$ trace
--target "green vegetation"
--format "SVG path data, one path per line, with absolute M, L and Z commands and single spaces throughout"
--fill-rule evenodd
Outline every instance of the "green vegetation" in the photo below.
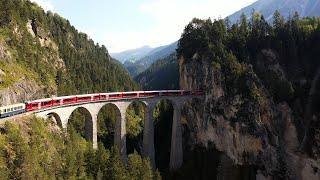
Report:
M 173 107 L 170 101 L 165 100 L 161 100 L 157 105 L 154 111 L 155 123 L 155 127 L 154 131 L 155 139 L 154 137 L 155 143 L 155 156 L 156 166 L 160 171 L 165 180 L 169 174 L 169 165 L 170 159 L 171 145 L 171 141 L 173 114 Z
M 178 61 L 176 57 L 176 53 L 174 53 L 163 59 L 158 60 L 154 63 L 145 71 L 141 73 L 133 79 L 140 84 L 142 89 L 147 90 L 171 89 L 179 89 L 179 68 Z
M 119 63 L 110 57 L 106 48 L 95 43 L 85 34 L 79 32 L 71 25 L 69 21 L 51 12 L 45 13 L 41 8 L 27 0 L 9 0 L 0 2 L 0 45 L 3 49 L 4 56 L 0 60 L 0 69 L 6 74 L 1 77 L 0 89 L 9 88 L 15 83 L 25 80 L 32 80 L 45 90 L 43 96 L 59 95 L 57 96 L 83 93 L 136 90 L 138 86 L 133 82 L 128 73 Z M 30 120 L 31 124 L 27 123 L 27 128 L 9 124 L 6 125 L 0 138 L 1 142 L 0 172 L 4 178 L 13 179 L 145 179 L 160 178 L 159 173 L 153 174 L 148 161 L 140 157 L 135 151 L 140 151 L 137 144 L 140 143 L 143 126 L 144 110 L 141 105 L 132 104 L 127 112 L 128 147 L 132 147 L 129 152 L 134 153 L 129 156 L 128 166 L 122 164 L 118 151 L 113 146 L 114 123 L 118 112 L 114 108 L 104 107 L 98 118 L 98 138 L 100 143 L 98 151 L 93 150 L 91 144 L 85 140 L 85 125 L 88 121 L 88 113 L 83 109 L 78 109 L 72 114 L 68 126 L 68 134 L 62 134 L 50 125 L 34 119 Z M 16 139 L 12 139 L 12 130 Z M 29 140 L 35 138 L 35 143 Z M 12 143 L 16 147 L 11 147 Z
M 300 19 L 297 12 L 286 21 L 279 13 L 275 11 L 272 24 L 268 24 L 263 17 L 258 13 L 253 13 L 252 18 L 248 20 L 246 16 L 242 15 L 238 23 L 234 24 L 230 24 L 228 20 L 206 20 L 194 19 L 187 25 L 179 42 L 179 46 L 177 51 L 178 57 L 183 56 L 187 62 L 196 61 L 200 63 L 203 61 L 212 62 L 213 66 L 223 73 L 223 77 L 225 82 L 225 96 L 240 95 L 247 98 L 243 105 L 247 107 L 239 114 L 237 114 L 237 118 L 247 122 L 249 118 L 246 109 L 251 108 L 253 102 L 257 102 L 262 109 L 266 107 L 268 99 L 272 98 L 276 103 L 287 102 L 295 113 L 296 119 L 303 119 L 304 114 L 300 107 L 304 107 L 309 95 L 309 90 L 314 77 L 320 66 L 319 60 L 320 54 L 320 40 L 320 20 L 317 18 L 306 18 Z M 254 126 L 254 122 L 250 122 L 250 126 Z M 296 122 L 299 127 L 302 122 Z M 299 131 L 300 136 L 303 132 Z
M 133 102 L 128 108 L 126 115 L 126 131 L 127 135 L 126 138 L 127 152 L 128 154 L 136 152 L 136 151 L 141 154 L 142 153 L 143 135 L 144 124 L 145 114 L 145 105 L 141 102 Z
M 273 97 L 276 102 L 286 101 L 290 102 L 294 96 L 302 96 L 304 99 L 307 94 L 301 94 L 294 90 L 301 88 L 297 81 L 300 79 L 312 79 L 319 65 L 317 60 L 320 55 L 318 49 L 320 45 L 318 42 L 320 29 L 320 20 L 316 18 L 308 18 L 300 19 L 297 13 L 287 21 L 277 12 L 275 12 L 272 26 L 266 22 L 263 16 L 257 13 L 252 14 L 252 19 L 248 20 L 244 14 L 238 23 L 231 25 L 228 20 L 214 20 L 216 21 L 195 19 L 187 25 L 179 42 L 178 56 L 183 56 L 188 60 L 195 60 L 194 55 L 198 54 L 197 60 L 210 60 L 220 65 L 231 75 L 230 80 L 241 80 L 241 77 L 248 77 L 248 73 L 252 72 L 257 74 Z M 277 63 L 284 73 L 280 72 L 276 69 Z M 269 65 L 274 65 L 273 70 L 265 67 Z M 307 88 L 311 84 L 306 84 L 303 88 Z M 248 67 L 252 65 L 253 71 Z M 243 87 L 243 83 L 238 84 Z
M 128 162 L 127 167 L 121 162 L 119 153 L 115 148 L 105 149 L 103 145 L 99 144 L 98 150 L 92 150 L 92 144 L 87 142 L 78 134 L 73 130 L 67 135 L 58 131 L 54 125 L 37 118 L 29 118 L 18 125 L 7 123 L 1 128 L 0 141 L 0 167 L 1 179 L 154 179 L 159 178 L 159 172 L 154 174 L 148 161 L 142 158 L 136 153 L 129 155 Z
M 186 64 L 190 63 L 196 66 L 212 64 L 209 74 L 213 72 L 214 84 L 222 88 L 224 92 L 222 97 L 214 101 L 214 106 L 210 111 L 221 116 L 226 114 L 223 108 L 230 106 L 237 107 L 237 112 L 233 118 L 224 117 L 232 122 L 244 123 L 246 127 L 241 128 L 241 132 L 260 137 L 260 132 L 270 128 L 271 123 L 276 123 L 275 128 L 270 129 L 281 135 L 285 126 L 282 119 L 278 117 L 271 117 L 275 112 L 279 112 L 277 105 L 289 105 L 293 115 L 292 120 L 296 127 L 302 152 L 315 159 L 320 158 L 319 143 L 320 128 L 319 121 L 320 95 L 319 91 L 320 81 L 318 74 L 320 73 L 320 18 L 305 18 L 301 19 L 297 13 L 285 20 L 279 13 L 275 11 L 272 24 L 266 22 L 263 16 L 255 12 L 249 20 L 244 14 L 236 24 L 230 24 L 229 20 L 206 20 L 194 19 L 187 25 L 179 42 L 177 53 L 179 57 L 184 57 Z M 204 159 L 200 160 L 197 150 L 185 153 L 187 161 L 174 178 L 188 179 L 192 175 L 199 173 L 199 178 L 204 173 L 207 177 L 211 177 L 211 172 L 205 172 L 205 167 L 197 167 L 195 163 L 200 162 L 205 165 L 212 163 Z M 279 172 L 274 173 L 281 179 L 288 173 L 284 159 L 282 142 L 279 142 Z M 202 88 L 206 91 L 212 93 L 213 86 L 207 86 L 208 75 L 198 71 L 196 76 L 197 84 L 204 87 L 192 87 L 194 88 Z M 239 97 L 241 99 L 239 104 L 233 104 L 233 100 Z M 200 169 L 204 172 L 195 172 L 191 169 Z M 317 92 L 311 93 L 313 88 L 317 88 Z M 203 77 L 207 76 L 205 82 Z M 211 123 L 215 123 L 214 118 Z M 224 105 L 219 108 L 220 104 Z
M 7 59 L 0 59 L 1 65 L 6 64 L 6 66 L 1 66 L 7 73 L 3 83 L 0 84 L 0 88 L 6 88 L 25 77 L 36 81 L 40 85 L 44 86 L 46 96 L 55 95 L 55 94 L 62 95 L 81 93 L 134 90 L 138 87 L 132 80 L 125 69 L 118 63 L 110 57 L 105 47 L 94 43 L 87 35 L 79 32 L 71 25 L 69 21 L 51 12 L 45 13 L 41 8 L 27 0 L 7 0 L 0 2 L 0 45 L 6 48 L 9 52 Z M 17 67 L 16 71 L 11 67 Z

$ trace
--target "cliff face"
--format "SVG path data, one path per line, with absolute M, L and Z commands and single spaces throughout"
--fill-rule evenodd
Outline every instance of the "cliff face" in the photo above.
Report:
M 46 79 L 47 83 L 41 82 L 41 77 L 38 77 L 36 72 L 19 62 L 19 59 L 22 53 L 28 54 L 28 49 L 23 52 L 19 52 L 18 47 L 10 45 L 14 39 L 9 37 L 5 39 L 0 38 L 0 62 L 2 66 L 0 68 L 0 105 L 7 105 L 15 103 L 20 103 L 29 100 L 38 99 L 49 95 L 53 95 L 57 94 L 57 88 L 54 83 L 54 75 Z M 38 56 L 40 61 L 46 64 L 46 68 L 55 70 L 62 69 L 65 71 L 65 62 L 60 58 L 58 46 L 50 38 L 50 34 L 43 29 L 36 26 L 35 22 L 29 21 L 25 24 L 26 32 L 23 27 L 21 30 L 17 25 L 12 32 L 16 38 L 15 40 L 22 44 L 24 40 L 23 36 L 29 37 L 35 47 L 38 47 L 42 51 Z
M 233 61 L 231 56 L 227 61 L 227 65 L 223 65 L 211 61 L 205 56 L 194 54 L 191 59 L 186 59 L 181 55 L 179 60 L 180 70 L 180 83 L 181 89 L 203 89 L 206 95 L 204 103 L 198 100 L 189 103 L 183 110 L 186 119 L 185 124 L 187 131 L 190 131 L 190 137 L 187 141 L 188 145 L 192 147 L 199 145 L 207 147 L 213 144 L 214 148 L 226 155 L 230 158 L 235 165 L 254 165 L 256 168 L 256 179 L 278 178 L 299 179 L 320 179 L 320 161 L 309 157 L 303 152 L 298 152 L 299 144 L 297 129 L 291 108 L 286 102 L 275 103 L 267 90 L 264 86 L 264 82 L 256 74 L 253 70 L 256 66 L 241 64 Z M 263 64 L 264 70 L 269 70 L 278 74 L 281 80 L 285 81 L 285 77 L 281 68 L 276 62 L 272 61 L 272 50 L 263 50 L 256 64 Z M 233 72 L 229 69 L 240 69 L 241 72 Z M 238 83 L 242 83 L 240 87 Z M 267 62 L 273 62 L 265 64 Z

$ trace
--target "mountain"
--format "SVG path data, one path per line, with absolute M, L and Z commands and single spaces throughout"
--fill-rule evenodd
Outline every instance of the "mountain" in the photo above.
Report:
M 25 100 L 62 95 L 80 93 L 100 92 L 126 90 L 132 90 L 138 88 L 127 72 L 119 62 L 110 57 L 105 46 L 99 46 L 85 34 L 80 32 L 65 19 L 56 14 L 50 12 L 46 13 L 37 5 L 27 0 L 8 0 L 4 1 L 0 1 L 0 105 L 22 102 Z
M 253 8 L 256 11 L 261 13 L 265 18 L 268 22 L 272 21 L 272 18 L 275 11 L 278 10 L 282 16 L 286 17 L 293 16 L 295 12 L 298 12 L 301 17 L 307 17 L 320 16 L 320 0 L 258 0 L 258 1 L 248 6 L 229 16 L 229 18 L 230 22 L 235 23 L 238 21 L 242 13 L 244 13 L 249 19 L 251 16 Z
M 141 85 L 142 89 L 147 90 L 171 89 L 179 89 L 179 67 L 178 62 L 176 57 L 176 53 L 173 53 L 165 58 L 158 60 L 151 65 L 148 69 L 141 73 L 133 79 Z
M 147 69 L 149 67 L 156 61 L 160 59 L 162 59 L 169 56 L 170 54 L 174 53 L 177 47 L 178 42 L 174 42 L 174 43 L 168 45 L 155 48 L 143 57 L 138 60 L 134 62 L 125 61 L 124 65 L 127 69 L 132 77 L 134 77 L 136 76 Z
M 248 18 L 250 18 L 253 9 L 263 14 L 266 20 L 270 22 L 272 21 L 272 18 L 275 11 L 278 10 L 282 16 L 287 17 L 297 12 L 302 16 L 320 16 L 320 0 L 304 0 L 300 1 L 296 0 L 259 0 L 251 5 L 242 9 L 239 11 L 229 16 L 229 20 L 234 23 L 238 21 L 242 13 L 245 13 Z M 167 71 L 165 72 L 168 73 L 167 69 L 175 70 L 175 68 L 170 66 L 175 64 L 169 62 L 164 64 L 164 59 L 171 60 L 170 58 L 152 58 L 158 56 L 156 55 L 162 53 L 152 53 L 155 51 L 152 51 L 148 54 L 153 54 L 150 59 L 148 55 L 140 60 L 136 61 L 135 63 L 129 62 L 124 63 L 126 67 L 132 76 L 139 74 L 134 78 L 143 88 L 148 89 L 156 89 L 162 87 L 168 87 L 167 84 L 163 83 L 165 80 L 161 78 L 156 78 L 157 75 L 162 76 L 163 71 Z M 172 46 L 167 47 L 172 51 L 178 47 L 176 47 L 177 41 Z M 145 67 L 149 66 L 151 67 L 144 71 Z M 162 62 L 158 63 L 157 59 L 161 59 Z M 150 66 L 149 62 L 156 62 Z M 160 87 L 156 85 L 158 83 L 162 84 Z M 170 74 L 177 74 L 176 71 Z M 171 82 L 171 79 L 167 80 Z
M 125 51 L 117 53 L 111 53 L 111 56 L 116 59 L 122 63 L 127 62 L 125 61 L 134 62 L 140 59 L 146 55 L 153 50 L 155 49 L 148 46 L 143 46 L 143 47 L 135 49 Z

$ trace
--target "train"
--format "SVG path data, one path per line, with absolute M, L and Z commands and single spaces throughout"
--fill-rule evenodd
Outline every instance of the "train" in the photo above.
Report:
M 61 106 L 71 105 L 74 104 L 92 102 L 102 101 L 106 101 L 123 99 L 146 98 L 160 96 L 175 96 L 198 95 L 203 95 L 203 92 L 198 90 L 197 91 L 175 90 L 163 90 L 159 91 L 139 91 L 125 92 L 103 93 L 87 94 L 81 95 L 77 95 L 58 97 L 49 98 L 36 100 L 32 101 L 28 101 L 24 103 L 21 103 L 8 106 L 0 107 L 0 118 L 3 118 L 20 114 L 27 112 L 29 112 L 41 110 Z

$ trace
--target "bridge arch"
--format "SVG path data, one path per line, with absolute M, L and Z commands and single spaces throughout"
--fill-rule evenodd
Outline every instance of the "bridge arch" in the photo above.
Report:
M 76 131 L 81 134 L 81 136 L 85 138 L 88 141 L 94 142 L 93 141 L 94 134 L 93 129 L 93 116 L 89 109 L 88 109 L 84 106 L 79 106 L 74 109 L 68 119 L 67 126 L 67 130 L 70 128 L 75 128 Z M 78 127 L 73 127 L 76 126 Z
M 102 106 L 98 108 L 97 113 L 97 139 L 98 141 L 103 143 L 106 148 L 109 148 L 113 146 L 115 142 L 116 124 L 119 121 L 121 121 L 121 112 L 119 108 L 115 103 L 109 102 L 108 103 L 102 104 Z
M 169 100 L 173 108 L 173 115 L 171 127 L 171 140 L 170 155 L 170 159 L 169 166 L 170 170 L 175 170 L 182 166 L 183 160 L 183 154 L 182 139 L 182 135 L 181 110 L 186 100 L 185 98 L 168 97 L 163 99 Z
M 58 113 L 54 112 L 51 112 L 47 114 L 46 117 L 47 119 L 51 119 L 53 122 L 54 123 L 60 128 L 62 129 L 63 127 L 62 121 L 60 115 Z
M 142 155 L 149 158 L 153 167 L 155 168 L 155 158 L 154 127 L 155 123 L 153 113 L 157 103 L 164 101 L 169 102 L 173 112 L 170 119 L 171 123 L 171 135 L 170 142 L 170 160 L 169 165 L 172 170 L 179 168 L 181 165 L 183 160 L 181 122 L 181 105 L 190 97 L 172 96 L 150 97 L 146 97 L 127 99 L 116 99 L 108 101 L 100 101 L 55 107 L 54 108 L 41 110 L 35 113 L 39 116 L 44 118 L 48 116 L 54 117 L 57 121 L 57 124 L 62 125 L 63 129 L 69 129 L 68 124 L 72 123 L 73 113 L 79 110 L 83 110 L 84 122 L 83 120 L 84 137 L 88 140 L 93 142 L 93 147 L 97 149 L 97 129 L 99 114 L 105 106 L 110 105 L 115 109 L 114 139 L 114 145 L 117 146 L 120 151 L 122 159 L 125 163 L 127 158 L 126 141 L 126 113 L 127 109 L 132 102 L 132 101 L 141 102 L 145 108 L 145 114 L 143 132 L 143 148 Z
M 145 128 L 145 122 L 148 117 L 148 116 L 147 112 L 149 107 L 149 103 L 146 101 L 137 99 L 131 101 L 126 111 L 126 140 L 127 154 L 133 153 L 135 151 L 142 155 L 143 153 L 143 147 L 144 131 L 148 128 Z

